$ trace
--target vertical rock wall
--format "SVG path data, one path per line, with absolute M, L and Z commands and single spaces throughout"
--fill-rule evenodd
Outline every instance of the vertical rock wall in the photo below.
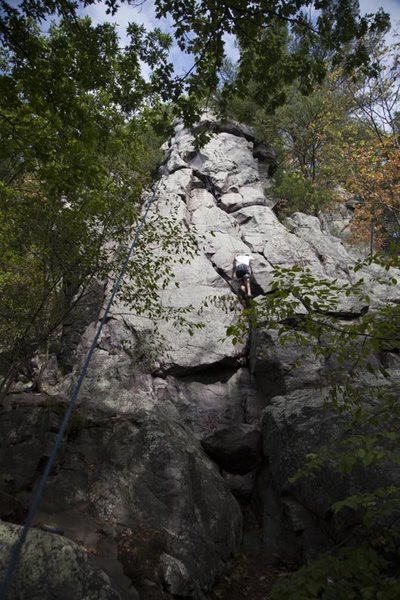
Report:
M 115 305 L 99 343 L 57 467 L 53 470 L 37 524 L 50 521 L 89 552 L 91 562 L 108 573 L 114 593 L 125 599 L 191 598 L 201 600 L 226 568 L 242 541 L 242 506 L 246 521 L 257 533 L 245 536 L 246 545 L 269 559 L 297 560 L 336 541 L 327 509 L 339 493 L 363 484 L 359 481 L 339 481 L 326 474 L 311 491 L 303 485 L 289 485 L 287 479 L 299 465 L 300 455 L 312 450 L 337 433 L 341 419 L 324 411 L 324 382 L 331 366 L 295 346 L 281 347 L 273 331 L 257 331 L 241 345 L 233 345 L 224 333 L 238 315 L 222 306 L 236 299 L 237 285 L 230 277 L 236 253 L 251 253 L 254 258 L 255 294 L 268 292 L 273 265 L 309 267 L 314 275 L 349 282 L 349 268 L 356 261 L 339 240 L 323 231 L 318 218 L 297 213 L 283 225 L 273 212 L 269 177 L 276 161 L 272 149 L 256 143 L 249 130 L 232 123 L 205 122 L 214 135 L 202 150 L 195 151 L 193 133 L 180 125 L 165 148 L 166 156 L 152 214 L 175 215 L 195 237 L 199 251 L 189 264 L 176 262 L 173 268 L 176 279 L 159 294 L 163 305 L 178 308 L 192 306 L 187 320 L 204 325 L 191 335 L 187 329 L 178 329 L 171 321 L 158 323 L 161 344 L 152 348 L 154 324 L 120 303 Z M 61 418 L 65 395 L 79 363 L 93 336 L 96 324 L 92 322 L 83 335 L 75 353 L 75 372 L 63 379 L 58 376 L 55 357 L 43 371 L 42 386 L 46 394 L 15 394 L 0 416 L 0 518 L 19 522 L 42 469 Z M 363 307 L 343 299 L 341 314 L 357 319 Z M 398 355 L 389 351 L 394 379 L 398 374 Z M 375 284 L 374 302 L 380 303 L 385 289 Z M 386 301 L 398 301 L 400 295 L 394 287 Z M 366 285 L 377 273 L 364 271 Z

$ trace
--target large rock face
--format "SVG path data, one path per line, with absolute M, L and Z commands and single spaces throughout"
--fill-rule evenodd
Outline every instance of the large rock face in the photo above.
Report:
M 85 552 L 74 543 L 59 535 L 52 535 L 38 530 L 34 530 L 29 533 L 24 546 L 24 551 L 15 576 L 6 598 L 10 600 L 24 600 L 29 598 L 33 600 L 40 600 L 44 598 L 57 598 L 57 600 L 68 600 L 72 598 L 79 598 L 83 600 L 120 600 L 120 596 L 112 587 L 108 578 L 103 572 L 94 569 L 90 566 Z M 7 565 L 7 559 L 18 536 L 20 527 L 0 521 L 0 547 L 2 551 L 0 557 L 0 578 L 4 576 Z
M 256 143 L 250 131 L 236 124 L 204 122 L 215 133 L 203 149 L 195 151 L 193 133 L 179 124 L 167 147 L 153 214 L 175 215 L 197 239 L 198 253 L 189 263 L 174 263 L 175 280 L 159 293 L 162 304 L 176 309 L 193 306 L 186 319 L 204 327 L 191 331 L 177 328 L 172 321 L 158 323 L 159 346 L 152 345 L 153 323 L 117 301 L 100 339 L 61 454 L 51 476 L 35 525 L 53 523 L 88 556 L 91 567 L 105 570 L 103 591 L 96 597 L 153 600 L 176 597 L 201 600 L 230 563 L 242 540 L 242 517 L 239 502 L 251 508 L 262 529 L 256 547 L 265 556 L 296 560 L 336 541 L 329 519 L 329 507 L 339 494 L 363 483 L 338 479 L 329 472 L 319 483 L 317 493 L 301 484 L 289 485 L 286 480 L 300 464 L 301 455 L 317 448 L 341 427 L 340 417 L 324 412 L 324 382 L 335 367 L 293 345 L 282 347 L 274 331 L 254 331 L 249 339 L 235 346 L 225 334 L 227 327 L 237 319 L 237 283 L 230 278 L 235 253 L 251 253 L 254 258 L 254 289 L 259 295 L 269 291 L 274 265 L 308 267 L 315 276 L 349 282 L 349 269 L 356 260 L 336 237 L 324 231 L 318 218 L 297 213 L 283 225 L 274 214 L 268 176 L 274 171 L 274 151 Z M 40 369 L 40 393 L 13 393 L 0 412 L 0 518 L 20 523 L 45 463 L 65 406 L 65 399 L 96 329 L 96 320 L 87 327 L 68 362 L 73 372 L 62 378 L 55 355 Z M 383 285 L 375 284 L 371 305 L 399 300 L 400 293 L 394 287 L 389 298 Z M 343 298 L 338 316 L 357 319 L 363 307 Z M 398 356 L 389 352 L 393 375 L 398 374 Z M 30 574 L 29 585 L 38 586 L 44 575 Z M 372 268 L 362 273 L 368 285 L 377 273 Z M 92 598 L 84 592 L 71 591 L 69 599 Z M 41 598 L 55 597 L 45 590 Z M 53 553 L 51 540 L 45 552 Z
M 203 452 L 199 443 L 183 423 L 175 406 L 165 398 L 159 402 L 150 376 L 123 378 L 124 366 L 123 361 L 108 360 L 99 352 L 81 401 L 82 407 L 73 416 L 63 452 L 47 486 L 47 492 L 36 520 L 38 524 L 54 523 L 68 536 L 92 552 L 92 561 L 106 570 L 123 598 L 136 598 L 136 593 L 128 584 L 125 574 L 139 581 L 140 592 L 147 598 L 146 581 L 181 595 L 200 599 L 238 547 L 241 534 L 241 515 L 238 505 L 215 467 Z M 24 505 L 46 460 L 60 420 L 61 405 L 37 394 L 33 399 L 37 405 L 28 408 L 23 398 L 14 398 L 12 411 L 2 412 L 0 428 L 3 449 L 0 460 L 5 494 Z M 114 381 L 112 390 L 104 388 Z M 121 381 L 116 373 L 119 368 Z

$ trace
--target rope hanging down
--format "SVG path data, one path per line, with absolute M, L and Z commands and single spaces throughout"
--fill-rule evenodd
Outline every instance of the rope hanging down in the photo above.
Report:
M 121 286 L 125 272 L 146 220 L 150 208 L 154 202 L 160 181 L 156 186 L 136 229 L 134 237 L 121 267 L 120 273 L 113 287 L 112 292 L 93 340 L 82 367 L 77 381 L 71 395 L 62 423 L 58 432 L 51 452 L 37 489 L 30 506 L 29 512 L 18 539 L 14 546 L 4 578 L 0 588 L 0 600 L 6 600 L 7 593 L 20 558 L 21 551 L 43 495 L 44 491 L 49 475 L 54 464 L 66 430 L 69 421 L 76 403 L 82 385 L 86 375 L 93 354 L 115 297 Z

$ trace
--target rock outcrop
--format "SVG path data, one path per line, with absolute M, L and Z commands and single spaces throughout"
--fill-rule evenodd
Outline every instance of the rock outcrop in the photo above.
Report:
M 117 301 L 99 342 L 61 455 L 52 473 L 35 525 L 52 522 L 89 555 L 90 564 L 105 571 L 109 578 L 98 598 L 153 599 L 175 597 L 202 600 L 228 565 L 242 541 L 243 518 L 239 505 L 246 506 L 244 528 L 249 514 L 261 529 L 253 546 L 268 559 L 298 560 L 336 541 L 328 509 L 340 491 L 348 491 L 361 482 L 334 479 L 330 472 L 319 483 L 317 492 L 287 481 L 299 465 L 302 456 L 336 434 L 343 418 L 324 412 L 324 382 L 335 367 L 293 345 L 282 347 L 274 331 L 260 330 L 236 346 L 226 336 L 226 328 L 237 319 L 235 304 L 238 284 L 230 278 L 235 253 L 251 253 L 254 258 L 254 288 L 257 296 L 269 292 L 274 266 L 309 268 L 315 276 L 351 282 L 350 268 L 356 260 L 339 239 L 324 231 L 318 218 L 297 212 L 282 225 L 273 210 L 270 178 L 276 158 L 271 148 L 257 144 L 250 131 L 237 124 L 204 121 L 202 125 L 215 131 L 209 142 L 197 152 L 193 133 L 180 124 L 167 146 L 153 214 L 174 214 L 197 239 L 198 253 L 188 264 L 177 262 L 172 266 L 175 278 L 160 294 L 161 304 L 173 308 L 192 307 L 186 318 L 195 330 L 179 329 L 172 321 L 158 323 L 159 346 L 153 344 L 154 323 Z M 96 320 L 87 327 L 75 349 L 72 373 L 62 377 L 54 356 L 41 371 L 41 393 L 18 393 L 0 411 L 0 518 L 20 523 L 42 470 L 61 419 L 65 398 L 95 331 Z M 400 300 L 400 292 L 375 282 L 370 309 L 384 302 Z M 357 319 L 365 307 L 343 298 L 337 316 Z M 400 374 L 398 354 L 389 352 L 394 380 Z M 372 285 L 378 267 L 363 270 L 366 285 Z M 92 598 L 82 592 L 71 592 L 69 598 Z
M 120 596 L 112 587 L 109 579 L 103 571 L 94 569 L 90 566 L 86 554 L 78 545 L 59 535 L 51 534 L 35 529 L 29 533 L 24 546 L 24 551 L 18 569 L 18 576 L 13 578 L 12 584 L 7 595 L 8 600 L 24 600 L 28 598 L 35 600 L 40 600 L 44 598 L 57 598 L 57 600 L 69 600 L 74 597 L 83 600 L 120 600 Z M 15 543 L 21 527 L 0 521 L 0 579 L 4 576 L 10 551 Z

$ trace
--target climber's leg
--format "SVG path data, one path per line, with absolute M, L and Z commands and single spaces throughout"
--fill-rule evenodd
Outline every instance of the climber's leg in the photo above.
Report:
M 246 274 L 243 279 L 244 283 L 244 291 L 247 297 L 252 297 L 251 290 L 250 274 Z

